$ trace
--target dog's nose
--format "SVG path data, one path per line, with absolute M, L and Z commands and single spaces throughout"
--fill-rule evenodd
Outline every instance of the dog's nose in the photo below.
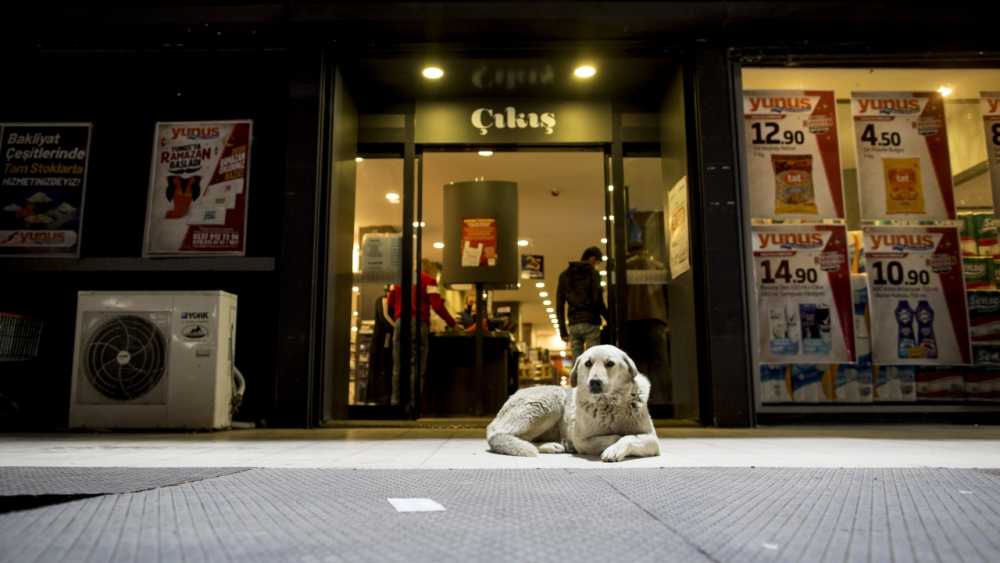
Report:
M 591 379 L 589 382 L 590 391 L 595 393 L 600 392 L 602 387 L 602 382 L 597 379 Z

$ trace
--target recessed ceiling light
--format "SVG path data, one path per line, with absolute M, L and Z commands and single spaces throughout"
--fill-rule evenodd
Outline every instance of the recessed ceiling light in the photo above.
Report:
M 437 79 L 442 77 L 444 73 L 442 69 L 434 67 L 427 67 L 422 72 L 423 76 L 430 79 Z
M 548 297 L 548 293 L 543 291 L 539 293 L 539 296 L 545 298 L 543 297 Z
M 608 187 L 608 191 L 612 193 L 614 188 L 613 185 L 609 185 Z
M 353 314 L 353 316 L 357 316 L 359 315 L 358 311 L 354 311 Z
M 433 247 L 439 249 L 444 248 L 444 243 L 440 242 L 435 242 L 433 245 Z
M 953 90 L 952 89 L 945 86 L 941 86 L 937 91 L 941 93 L 943 97 L 944 96 L 947 96 L 953 92 Z
M 607 244 L 607 238 L 602 238 L 601 241 L 602 244 Z
M 359 292 L 359 287 L 357 286 L 353 286 L 352 289 L 353 292 Z
M 545 300 L 544 302 L 543 300 L 543 305 L 547 305 L 545 306 L 551 305 L 551 301 L 549 300 Z
M 521 283 L 517 283 L 517 287 L 519 288 L 521 287 Z
M 543 288 L 545 287 L 545 283 L 543 282 L 538 282 L 534 285 L 536 285 L 536 288 Z
M 596 71 L 593 66 L 582 66 L 577 68 L 574 72 L 575 76 L 583 78 L 587 78 L 591 77 L 595 75 Z
M 566 356 L 566 352 L 563 350 L 564 351 L 560 351 L 560 355 L 561 357 L 565 357 Z
M 601 276 L 605 276 L 607 275 L 607 271 L 602 270 L 598 272 Z
M 603 288 L 604 287 L 606 286 L 606 282 L 605 281 L 601 281 L 600 284 Z
M 517 246 L 525 247 L 529 245 L 529 241 L 525 240 L 519 240 L 517 244 L 519 245 Z
M 487 150 L 482 150 L 477 153 L 481 156 L 487 157 L 493 155 L 493 151 Z
M 615 216 L 611 215 L 609 216 L 609 220 L 614 221 L 614 217 Z
M 356 157 L 356 162 L 362 162 L 364 160 L 363 157 Z
M 546 309 L 546 312 L 551 313 L 555 312 L 554 311 L 554 309 L 550 307 Z
M 549 314 L 549 318 L 554 319 L 556 318 L 556 315 L 554 313 L 550 313 L 552 314 Z
M 351 331 L 356 332 L 358 331 L 358 327 L 353 327 L 352 326 Z
M 400 198 L 399 194 L 393 193 L 387 193 L 385 197 L 392 202 L 398 202 Z

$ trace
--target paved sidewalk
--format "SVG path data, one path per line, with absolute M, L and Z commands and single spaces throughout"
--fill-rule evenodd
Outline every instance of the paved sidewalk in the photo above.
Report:
M 1000 426 L 877 426 L 766 428 L 733 430 L 704 428 L 658 428 L 662 456 L 642 459 L 631 458 L 619 464 L 603 464 L 597 458 L 559 454 L 524 459 L 489 453 L 483 429 L 374 428 L 370 429 L 246 430 L 207 433 L 124 433 L 0 434 L 0 466 L 79 467 L 227 467 L 436 469 L 712 467 L 891 468 L 896 467 L 1000 468 Z

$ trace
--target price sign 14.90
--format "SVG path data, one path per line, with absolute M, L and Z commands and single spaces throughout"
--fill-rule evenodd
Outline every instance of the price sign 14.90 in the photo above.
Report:
M 764 259 L 760 264 L 763 276 L 760 282 L 764 284 L 784 283 L 788 284 L 793 283 L 817 283 L 818 279 L 818 274 L 816 270 L 812 268 L 791 268 L 788 260 L 782 260 L 777 263 L 777 268 L 772 272 L 772 263 L 770 259 Z

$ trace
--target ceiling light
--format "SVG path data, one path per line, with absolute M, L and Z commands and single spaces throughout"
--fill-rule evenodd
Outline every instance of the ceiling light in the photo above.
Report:
M 606 286 L 606 282 L 605 281 L 601 281 L 600 284 L 603 288 L 604 287 Z
M 385 197 L 389 200 L 393 202 L 398 202 L 400 198 L 399 194 L 393 193 L 387 193 Z
M 545 300 L 544 302 L 543 300 L 543 305 L 547 305 L 545 306 L 551 305 L 551 301 L 549 300 Z
M 564 351 L 560 351 L 560 355 L 561 357 L 565 357 L 566 356 L 566 352 L 563 350 Z
M 546 309 L 546 312 L 551 313 L 555 312 L 554 311 L 554 308 L 550 307 Z
M 602 238 L 601 241 L 602 244 L 607 244 L 607 238 Z
M 353 327 L 352 326 L 351 331 L 356 332 L 358 331 L 358 327 Z
M 362 162 L 364 159 L 361 157 L 356 157 L 356 162 Z
M 941 86 L 937 91 L 943 95 L 941 96 L 947 96 L 953 92 L 953 90 L 952 89 L 945 86 Z
M 608 187 L 608 191 L 612 193 L 614 188 L 613 185 L 609 185 Z
M 482 150 L 477 153 L 481 156 L 487 157 L 493 155 L 493 151 L 487 150 Z
M 517 287 L 519 288 L 521 287 L 521 283 L 517 283 Z
M 539 296 L 545 298 L 543 297 L 548 297 L 548 293 L 543 291 L 539 293 Z
M 425 222 L 420 222 L 420 227 L 424 227 L 426 226 Z
M 519 245 L 517 246 L 525 247 L 529 245 L 529 241 L 525 240 L 519 240 L 517 244 Z
M 609 216 L 609 220 L 614 221 L 614 217 L 615 216 L 611 215 Z
M 440 242 L 435 242 L 433 245 L 433 247 L 439 249 L 444 248 L 444 243 Z
M 602 216 L 602 219 L 606 221 L 607 221 L 607 216 Z
M 607 271 L 601 270 L 603 271 L 599 271 L 599 273 L 601 276 L 605 276 L 607 275 Z
M 556 317 L 557 316 L 553 313 L 552 313 L 548 315 L 550 319 L 555 319 Z
M 543 282 L 538 282 L 534 285 L 536 285 L 536 288 L 543 288 L 545 287 L 545 283 Z
M 353 316 L 357 316 L 360 314 L 356 311 L 354 311 L 353 314 Z
M 358 286 L 354 286 L 353 288 L 352 286 L 352 291 L 355 292 L 359 292 L 359 288 Z
M 595 75 L 596 71 L 593 67 L 589 66 L 582 66 L 577 68 L 574 72 L 575 76 L 583 78 L 587 78 L 591 77 Z
M 422 72 L 423 76 L 430 79 L 437 79 L 442 77 L 444 73 L 440 68 L 432 67 L 427 67 Z

